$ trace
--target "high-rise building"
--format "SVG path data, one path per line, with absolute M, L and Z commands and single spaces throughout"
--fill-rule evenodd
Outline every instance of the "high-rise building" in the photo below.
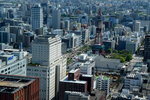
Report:
M 150 60 L 147 61 L 148 72 L 150 72 Z
M 95 38 L 96 32 L 96 27 L 97 26 L 94 25 L 90 26 L 90 30 L 89 28 L 90 32 L 90 38 Z
M 32 46 L 32 63 L 39 63 L 37 64 L 48 66 L 54 63 L 56 59 L 60 58 L 62 56 L 61 51 L 61 41 L 60 37 L 55 34 L 48 34 L 50 35 L 40 36 L 39 36 L 33 41 Z
M 141 22 L 137 21 L 134 21 L 133 26 L 133 31 L 138 32 L 140 32 Z
M 144 47 L 144 61 L 148 61 L 146 60 L 150 59 L 150 34 L 149 34 L 145 36 L 145 40 L 144 44 L 145 42 Z
M 61 14 L 58 8 L 54 8 L 52 12 L 52 28 L 55 29 L 60 29 L 61 18 Z
M 10 33 L 2 31 L 0 31 L 0 43 L 4 43 L 9 44 L 10 42 Z
M 34 6 L 33 6 L 31 10 L 31 18 L 32 30 L 35 31 L 35 30 L 43 27 L 43 11 L 40 5 L 39 4 Z
M 33 41 L 32 46 L 32 63 L 28 65 L 27 70 L 27 75 L 30 76 L 36 76 L 40 78 L 40 100 L 50 100 L 52 99 L 58 94 L 59 80 L 65 77 L 66 75 L 66 59 L 61 53 L 61 40 L 59 36 L 55 34 L 48 34 L 50 35 L 40 36 L 39 36 Z
M 49 15 L 47 18 L 47 27 L 51 28 L 52 26 L 52 16 Z
M 24 47 L 30 47 L 31 46 L 31 42 L 34 38 L 35 36 L 33 32 L 25 32 L 23 35 L 23 43 Z
M 4 49 L 4 50 L 0 52 L 0 74 L 16 75 L 19 75 L 26 76 L 26 66 L 27 62 L 26 58 L 27 52 L 21 51 L 14 49 Z
M 70 20 L 65 20 L 65 28 L 68 32 L 70 29 Z
M 39 80 L 38 78 L 30 77 L 19 76 L 3 75 L 1 73 L 0 78 L 0 100 L 40 100 L 39 97 L 40 96 L 39 93 Z
M 88 19 L 89 21 L 87 14 L 83 14 L 85 15 L 80 15 L 79 18 L 79 22 L 84 26 L 85 24 L 85 27 L 88 23 Z
M 64 94 L 65 96 L 65 91 L 71 91 L 78 92 L 87 93 L 91 93 L 91 92 L 93 89 L 93 76 L 91 75 L 85 75 L 80 73 L 80 69 L 74 69 L 76 70 L 71 70 L 68 75 L 69 76 L 67 76 L 62 80 L 60 81 L 59 86 L 59 100 L 65 100 Z
M 102 54 L 103 56 L 104 52 L 104 47 L 102 38 L 103 36 L 103 31 L 104 27 L 103 22 L 103 18 L 101 9 L 99 9 L 98 13 L 98 17 L 97 15 L 95 22 L 96 20 L 96 27 L 97 25 L 96 31 L 95 42 L 93 46 L 92 44 L 92 52 L 95 54 L 100 54 L 98 55 Z
M 107 95 L 109 95 L 110 83 L 110 79 L 108 77 L 104 76 L 99 76 L 96 80 L 96 87 L 98 90 L 102 90 L 106 92 Z

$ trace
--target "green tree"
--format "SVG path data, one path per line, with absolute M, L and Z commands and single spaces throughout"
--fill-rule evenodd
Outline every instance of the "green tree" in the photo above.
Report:
M 120 62 L 123 63 L 125 62 L 125 58 L 121 57 L 120 58 Z
M 107 53 L 112 53 L 112 49 L 110 47 L 107 51 Z
M 129 53 L 126 57 L 126 61 L 128 61 L 132 60 L 132 55 L 130 54 Z
M 118 53 L 118 51 L 117 50 L 113 50 L 113 53 Z

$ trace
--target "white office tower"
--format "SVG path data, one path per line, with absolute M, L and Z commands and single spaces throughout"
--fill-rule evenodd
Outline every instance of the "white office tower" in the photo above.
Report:
M 137 21 L 134 21 L 133 26 L 133 31 L 138 32 L 140 32 L 141 22 Z
M 66 58 L 62 56 L 61 51 L 61 40 L 59 36 L 55 34 L 51 34 L 43 36 L 38 36 L 32 43 L 32 62 L 27 68 L 27 75 L 30 76 L 35 76 L 40 78 L 40 100 L 50 100 L 54 98 L 58 91 L 57 92 L 59 85 L 58 87 L 59 80 L 64 78 L 66 75 Z
M 43 11 L 40 5 L 41 4 L 38 4 L 34 5 L 31 9 L 31 18 L 32 30 L 35 31 L 35 30 L 43 27 Z
M 109 93 L 110 83 L 110 79 L 108 77 L 104 76 L 98 76 L 96 80 L 96 89 L 105 91 L 108 97 Z
M 54 8 L 52 12 L 52 28 L 55 29 L 60 29 L 61 15 L 61 14 L 58 8 Z

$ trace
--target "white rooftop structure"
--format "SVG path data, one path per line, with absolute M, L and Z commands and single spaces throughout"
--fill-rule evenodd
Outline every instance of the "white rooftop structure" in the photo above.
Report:
M 5 49 L 2 51 L 0 51 L 0 74 L 4 74 L 15 75 L 22 75 L 26 76 L 26 71 L 27 57 L 28 53 L 25 51 L 14 49 Z

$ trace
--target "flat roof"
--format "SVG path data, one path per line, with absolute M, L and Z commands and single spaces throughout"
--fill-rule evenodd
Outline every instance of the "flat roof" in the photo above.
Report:
M 9 57 L 14 56 L 12 54 L 10 55 L 6 54 L 4 55 L 0 55 L 0 57 Z
M 22 87 L 26 84 L 24 83 L 19 82 L 17 83 L 18 82 L 6 81 L 1 81 L 0 83 L 0 87 L 1 86 L 14 87 Z
M 8 51 L 15 52 L 19 52 L 19 49 L 4 49 L 4 51 Z
M 86 81 L 78 80 L 68 80 L 68 76 L 67 76 L 62 80 L 60 80 L 60 82 L 73 83 L 86 84 L 87 82 Z
M 89 77 L 93 77 L 93 75 L 83 74 L 82 75 L 82 76 Z
M 29 77 L 18 76 L 10 75 L 2 75 L 1 73 L 0 78 L 0 93 L 13 93 L 17 91 L 26 86 L 35 80 L 37 78 Z
M 73 69 L 68 73 L 75 73 L 78 69 L 79 71 L 78 67 L 77 69 Z
M 69 80 L 65 80 L 60 82 L 72 83 L 82 84 L 86 84 L 88 82 L 84 81 L 76 80 L 75 81 Z
M 104 80 L 109 80 L 110 78 L 106 76 L 102 75 L 100 76 L 96 76 L 96 79 L 100 78 Z

